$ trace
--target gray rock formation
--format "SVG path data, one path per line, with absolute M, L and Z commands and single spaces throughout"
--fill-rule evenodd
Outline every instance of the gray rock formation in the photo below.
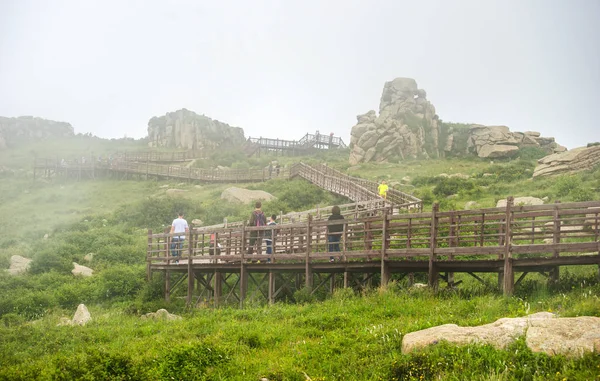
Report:
M 534 352 L 542 352 L 552 355 L 580 356 L 586 352 L 600 351 L 600 317 L 557 318 L 552 313 L 542 312 L 525 317 L 500 319 L 493 323 L 475 327 L 460 327 L 454 324 L 448 324 L 406 334 L 403 338 L 401 350 L 405 353 L 437 343 L 442 340 L 461 345 L 474 343 L 491 345 L 499 349 L 505 349 L 519 337 L 525 335 L 527 345 Z
M 164 147 L 190 149 L 212 149 L 222 147 L 233 147 L 241 144 L 245 141 L 243 128 L 229 126 L 229 125 L 185 109 L 177 110 L 160 117 L 153 117 L 148 124 L 148 130 L 149 146 L 154 147 Z
M 550 176 L 574 173 L 591 169 L 600 163 L 600 144 L 593 146 L 576 148 L 570 151 L 553 154 L 538 160 L 538 164 L 534 170 L 533 177 L 544 176 Z
M 424 157 L 437 157 L 439 133 L 438 119 L 434 107 L 426 98 L 426 90 L 418 89 L 416 81 L 410 78 L 397 78 L 392 81 L 385 83 L 379 106 L 379 116 L 372 110 L 362 115 L 357 116 L 358 124 L 353 127 L 351 133 L 351 144 L 350 164 L 355 165 L 362 162 L 377 161 L 386 161 L 396 159 Z
M 498 158 L 511 157 L 516 155 L 521 147 L 538 147 L 543 149 L 550 153 L 564 151 L 566 148 L 557 144 L 553 138 L 540 137 L 540 132 L 529 131 L 524 133 L 518 132 L 511 132 L 507 126 L 493 126 L 473 125 L 469 130 L 467 141 L 467 152 L 476 154 L 482 158 Z
M 75 135 L 73 128 L 69 123 L 64 122 L 60 122 L 29 116 L 22 116 L 15 118 L 0 117 L 0 150 L 27 141 L 45 139 L 52 137 L 67 137 Z
M 84 304 L 79 304 L 79 305 L 74 315 L 73 319 L 62 318 L 58 326 L 69 326 L 78 325 L 83 326 L 92 320 L 91 315 L 87 308 Z
M 277 198 L 276 197 L 267 192 L 260 190 L 251 190 L 240 188 L 234 187 L 230 187 L 223 191 L 220 198 L 231 202 L 242 203 L 246 204 L 255 201 L 269 201 Z
M 88 277 L 93 275 L 93 271 L 90 267 L 82 266 L 74 262 L 73 263 L 74 268 L 71 271 L 73 275 L 77 276 L 81 276 Z
M 153 313 L 148 313 L 140 317 L 143 319 L 162 320 L 166 320 L 170 321 L 175 320 L 182 320 L 181 316 L 169 313 L 166 309 L 160 309 Z
M 11 275 L 16 275 L 24 273 L 28 270 L 29 266 L 32 261 L 31 259 L 23 257 L 19 255 L 12 255 L 11 258 L 10 262 L 10 266 L 8 270 Z
M 520 205 L 543 205 L 544 201 L 541 199 L 534 197 L 529 196 L 525 196 L 523 197 L 515 197 L 513 203 L 513 205 L 517 206 Z M 507 199 L 502 199 L 497 201 L 496 207 L 506 207 L 507 203 Z

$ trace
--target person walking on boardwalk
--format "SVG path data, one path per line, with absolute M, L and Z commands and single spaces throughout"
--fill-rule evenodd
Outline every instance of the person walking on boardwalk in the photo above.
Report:
M 273 229 L 265 231 L 266 254 L 273 254 L 273 245 L 272 247 L 273 241 Z M 276 219 L 277 217 L 274 213 L 270 218 L 269 223 L 268 221 L 267 226 L 272 226 L 276 225 Z M 272 261 L 268 258 L 267 262 L 269 263 Z
M 378 190 L 379 196 L 383 198 L 383 199 L 387 199 L 388 185 L 387 185 L 385 180 L 382 180 L 379 186 L 378 185 Z
M 248 226 L 255 227 L 266 226 L 266 217 L 261 209 L 262 205 L 260 201 L 255 202 L 255 208 L 250 217 Z M 248 254 L 253 254 L 255 244 L 256 245 L 258 254 L 261 254 L 261 250 L 263 233 L 262 231 L 250 231 L 250 240 L 248 250 Z
M 328 233 L 328 246 L 329 252 L 340 252 L 339 242 L 344 229 L 344 224 L 343 222 L 339 224 L 334 224 L 328 225 L 327 229 Z M 343 221 L 344 219 L 343 215 L 341 215 L 341 211 L 339 206 L 336 205 L 332 207 L 332 214 L 329 216 L 328 221 L 337 221 L 335 220 Z M 334 258 L 332 255 L 330 258 L 330 262 L 334 262 Z
M 171 238 L 171 254 L 174 256 L 179 256 L 181 252 L 182 246 L 186 235 L 189 231 L 189 226 L 186 220 L 182 217 L 184 217 L 183 211 L 178 213 L 178 218 L 174 219 L 172 223 L 170 232 L 171 234 L 184 233 L 182 234 L 176 235 Z M 175 263 L 179 263 L 177 259 Z

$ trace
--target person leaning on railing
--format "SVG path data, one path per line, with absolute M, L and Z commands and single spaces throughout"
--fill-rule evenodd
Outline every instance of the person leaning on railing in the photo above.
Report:
M 182 248 L 183 242 L 185 240 L 185 236 L 189 230 L 189 226 L 187 222 L 183 217 L 184 216 L 183 212 L 178 212 L 178 218 L 174 219 L 172 223 L 170 232 L 171 234 L 184 233 L 177 236 L 173 236 L 171 239 L 171 254 L 174 256 L 179 256 Z M 178 263 L 177 259 L 174 263 Z
M 329 244 L 328 246 L 329 252 L 340 252 L 339 244 L 341 236 L 343 232 L 344 228 L 344 222 L 339 224 L 328 225 L 328 240 Z M 339 206 L 336 205 L 332 207 L 332 214 L 329 216 L 328 221 L 334 221 L 338 220 L 343 221 L 344 219 L 343 215 L 341 215 L 341 211 Z M 330 256 L 330 262 L 334 262 L 335 260 L 333 256 Z

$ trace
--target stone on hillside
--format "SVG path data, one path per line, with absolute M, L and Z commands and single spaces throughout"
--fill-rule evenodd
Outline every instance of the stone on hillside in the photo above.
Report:
M 530 205 L 543 205 L 544 201 L 541 199 L 533 197 L 527 196 L 525 197 L 515 197 L 514 199 L 513 206 Z M 507 203 L 507 199 L 502 199 L 497 202 L 496 207 L 506 207 Z
M 11 275 L 16 275 L 24 273 L 28 270 L 29 266 L 32 261 L 31 259 L 23 257 L 19 255 L 12 255 L 11 258 L 9 270 L 8 270 Z
M 423 283 L 414 283 L 411 287 L 411 288 L 418 289 L 423 289 L 428 287 L 428 285 Z
M 202 226 L 204 224 L 202 220 L 198 219 L 193 219 L 192 222 L 193 225 L 197 227 Z
M 75 313 L 70 325 L 78 325 L 83 326 L 87 324 L 88 322 L 92 320 L 91 315 L 87 308 L 84 304 L 79 304 L 79 305 Z
M 84 260 L 89 263 L 92 262 L 94 255 L 94 253 L 89 253 L 84 256 Z
M 483 146 L 479 149 L 478 156 L 482 158 L 505 158 L 515 156 L 519 150 L 518 146 L 494 144 L 496 145 L 487 145 Z
M 269 201 L 277 198 L 276 197 L 267 192 L 260 190 L 251 190 L 240 188 L 235 187 L 231 187 L 223 191 L 220 198 L 231 202 L 244 203 L 244 204 L 260 200 Z
M 140 317 L 143 319 L 162 320 L 166 320 L 170 321 L 175 320 L 182 320 L 181 316 L 169 313 L 166 309 L 160 309 L 153 313 L 148 313 Z
M 198 189 L 202 189 L 204 187 L 200 185 L 194 185 L 194 188 Z
M 49 238 L 49 234 L 47 232 L 43 237 L 43 239 L 48 239 Z
M 183 197 L 187 195 L 188 191 L 186 190 L 173 188 L 171 189 L 167 189 L 166 191 L 166 195 L 173 198 Z
M 526 342 L 528 347 L 534 352 L 541 352 L 551 355 L 561 355 L 578 357 L 587 352 L 600 352 L 600 317 L 594 317 L 585 316 L 581 317 L 531 320 L 526 335 Z
M 158 188 L 162 189 L 165 189 L 170 187 L 170 185 L 166 184 L 164 185 L 162 185 Z
M 464 209 L 467 210 L 476 209 L 479 205 L 476 201 L 469 201 L 465 204 Z
M 443 340 L 459 345 L 473 344 L 473 343 L 490 345 L 498 349 L 505 349 L 519 337 L 524 335 L 528 326 L 530 326 L 532 321 L 554 319 L 554 314 L 542 312 L 525 317 L 513 318 L 502 318 L 493 323 L 472 327 L 461 327 L 455 324 L 447 324 L 409 333 L 404 336 L 402 342 L 402 352 L 407 353 L 420 348 L 437 343 Z
M 576 148 L 570 151 L 555 153 L 538 160 L 538 164 L 534 170 L 533 177 L 569 174 L 592 169 L 600 163 L 600 144 L 599 146 L 583 147 Z
M 244 132 L 242 128 L 229 126 L 229 125 L 185 109 L 177 110 L 160 117 L 153 117 L 148 123 L 148 134 L 149 146 L 154 147 L 165 147 L 191 149 L 214 149 L 239 146 L 245 142 Z
M 524 134 L 530 136 L 536 137 L 540 137 L 541 136 L 540 132 L 530 131 L 525 131 Z
M 74 262 L 73 263 L 74 268 L 72 270 L 72 274 L 76 276 L 81 276 L 88 277 L 93 275 L 93 271 L 92 269 L 85 266 L 82 266 Z
M 400 180 L 404 183 L 411 183 L 412 180 L 410 176 L 405 176 Z

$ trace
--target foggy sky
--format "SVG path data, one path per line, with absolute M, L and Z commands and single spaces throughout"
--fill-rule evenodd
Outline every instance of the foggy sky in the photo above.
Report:
M 396 77 L 414 77 L 444 121 L 510 126 L 513 131 L 537 130 L 571 149 L 599 139 L 597 108 L 600 104 L 600 0 L 516 0 L 364 1 L 342 0 L 266 1 L 52 0 L 0 0 L 0 116 L 30 115 L 72 123 L 77 133 L 89 132 L 101 137 L 146 137 L 148 119 L 183 107 L 244 129 L 246 136 L 299 139 L 307 132 L 336 133 L 348 143 L 351 128 L 356 122 L 356 115 L 378 108 L 384 83 Z

